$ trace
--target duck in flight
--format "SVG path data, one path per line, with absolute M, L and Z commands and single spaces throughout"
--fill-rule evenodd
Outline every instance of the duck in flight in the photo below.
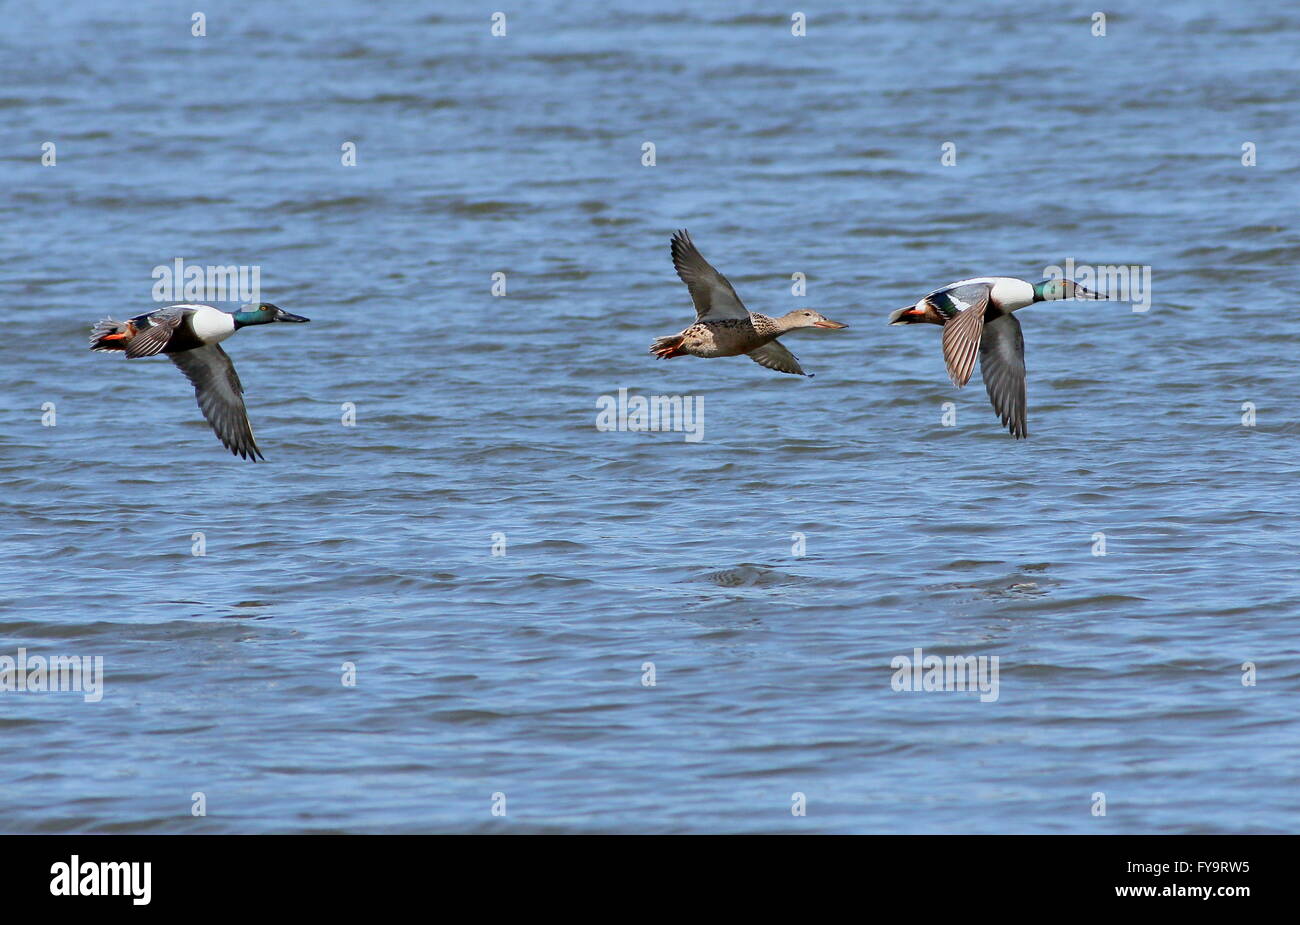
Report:
M 199 407 L 221 442 L 233 453 L 251 461 L 264 458 L 255 441 L 244 404 L 242 386 L 231 360 L 219 344 L 243 327 L 280 322 L 304 323 L 311 319 L 289 313 L 269 303 L 259 303 L 248 310 L 229 314 L 211 306 L 185 303 L 172 305 L 119 322 L 110 318 L 100 321 L 92 330 L 89 347 L 96 351 L 124 351 L 128 359 L 166 354 L 193 384 Z
M 1035 283 L 1009 277 L 983 277 L 963 280 L 932 292 L 913 305 L 894 311 L 889 317 L 889 324 L 933 323 L 943 326 L 942 347 L 951 380 L 959 389 L 968 383 L 978 354 L 986 390 L 994 409 L 1015 439 L 1027 437 L 1024 346 L 1021 328 L 1013 313 L 1035 302 L 1066 299 L 1096 299 L 1101 298 L 1069 279 L 1050 279 Z
M 748 311 L 727 279 L 705 260 L 693 243 L 687 231 L 681 229 L 673 235 L 671 243 L 672 258 L 678 274 L 689 290 L 697 315 L 696 322 L 677 334 L 656 339 L 649 351 L 661 359 L 689 355 L 706 358 L 746 355 L 762 366 L 783 373 L 812 376 L 803 370 L 795 356 L 776 339 L 795 328 L 813 327 L 840 330 L 848 325 L 829 320 L 815 311 L 797 309 L 777 318 Z

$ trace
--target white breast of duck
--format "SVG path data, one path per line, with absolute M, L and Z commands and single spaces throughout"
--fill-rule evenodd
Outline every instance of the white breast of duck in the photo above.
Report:
M 196 304 L 181 306 L 187 310 L 187 319 L 190 327 L 196 337 L 205 344 L 219 343 L 235 333 L 235 320 L 233 315 L 210 306 Z
M 990 301 L 997 308 L 1007 312 L 1013 312 L 1033 303 L 1035 294 L 1032 284 L 1018 278 L 1000 277 L 979 277 L 959 281 L 944 288 L 953 288 L 966 285 L 985 284 L 990 285 Z

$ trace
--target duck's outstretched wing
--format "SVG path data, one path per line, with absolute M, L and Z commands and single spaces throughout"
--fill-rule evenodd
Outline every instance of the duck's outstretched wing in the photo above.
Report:
M 1020 324 L 1013 314 L 1007 313 L 988 321 L 984 326 L 983 338 L 980 346 L 981 372 L 988 395 L 995 410 L 1016 439 L 1027 437 L 1026 412 L 1026 369 L 1024 361 L 1024 343 Z
M 776 340 L 773 340 L 763 346 L 746 354 L 759 365 L 784 373 L 808 376 L 812 375 L 804 372 L 797 359 L 790 351 Z
M 726 278 L 704 259 L 693 243 L 687 231 L 683 229 L 676 232 L 672 237 L 671 248 L 674 265 L 680 278 L 686 285 L 691 295 L 697 314 L 697 321 L 732 319 L 748 319 L 749 313 Z
M 234 454 L 255 462 L 263 456 L 255 441 L 244 404 L 242 386 L 231 359 L 218 344 L 211 344 L 191 350 L 170 354 L 171 359 L 193 384 L 198 404 L 208 422 L 223 444 Z
M 127 359 L 153 356 L 162 351 L 170 341 L 177 328 L 185 316 L 185 308 L 174 306 L 153 312 L 140 318 L 147 318 L 149 325 L 132 336 L 126 345 L 125 351 Z
M 979 350 L 991 288 L 987 283 L 957 287 L 930 294 L 927 299 L 942 309 L 946 305 L 957 308 L 957 313 L 944 323 L 942 331 L 942 347 L 951 381 L 959 388 L 966 385 L 972 373 Z

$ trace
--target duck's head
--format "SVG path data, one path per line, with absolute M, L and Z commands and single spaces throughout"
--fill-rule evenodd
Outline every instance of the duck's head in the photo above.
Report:
M 279 322 L 305 323 L 311 319 L 287 312 L 270 303 L 262 302 L 252 306 L 247 306 L 245 310 L 234 313 L 236 327 Z
M 815 327 L 829 329 L 845 329 L 849 325 L 830 320 L 816 311 L 801 309 L 787 313 L 781 319 L 786 329 L 809 327 Z
M 1041 281 L 1033 285 L 1034 295 L 1034 301 L 1073 299 L 1100 299 L 1098 295 L 1088 290 L 1070 279 L 1056 278 Z

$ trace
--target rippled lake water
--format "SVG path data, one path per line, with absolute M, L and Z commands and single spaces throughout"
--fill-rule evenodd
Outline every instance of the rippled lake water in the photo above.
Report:
M 491 7 L 474 4 L 205 4 L 206 36 L 175 3 L 10 5 L 0 37 L 5 336 L 0 342 L 0 655 L 102 656 L 103 699 L 67 692 L 0 691 L 0 829 L 9 832 L 1284 832 L 1300 820 L 1295 499 L 1300 381 L 1290 314 L 1296 257 L 1299 12 L 1280 4 L 1119 4 L 1096 37 L 1088 9 L 1065 3 L 842 5 L 809 9 L 805 36 L 771 4 L 532 3 L 506 13 L 506 36 L 492 36 Z M 220 448 L 171 363 L 88 352 L 90 324 L 152 309 L 153 267 L 187 263 L 260 266 L 263 297 L 313 322 L 248 330 L 229 342 L 267 464 L 250 465 Z M 1030 439 L 1011 440 L 976 382 L 959 392 L 947 381 L 935 327 L 886 327 L 885 316 L 940 284 L 978 274 L 1037 278 L 1064 260 L 1152 268 L 1150 311 L 1119 302 L 1052 302 L 1025 309 Z M 786 338 L 815 379 L 782 376 L 740 359 L 654 361 L 646 346 L 690 321 L 690 300 L 668 260 L 668 235 L 684 226 L 755 312 L 811 307 L 852 327 Z M 598 402 L 619 392 L 703 399 L 703 437 L 597 430 Z M 924 654 L 998 657 L 999 693 L 893 690 L 894 658 Z

